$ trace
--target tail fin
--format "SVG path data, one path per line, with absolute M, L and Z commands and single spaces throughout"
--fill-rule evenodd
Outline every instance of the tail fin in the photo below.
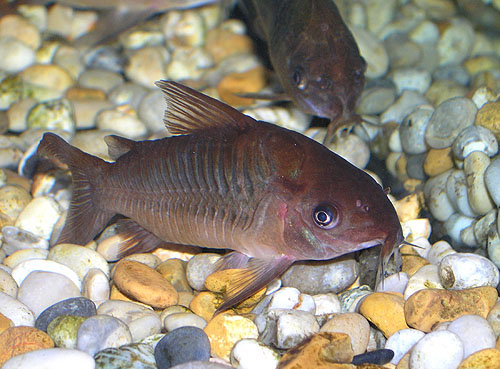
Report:
M 114 215 L 114 212 L 109 211 L 99 207 L 94 198 L 95 184 L 108 164 L 104 161 L 98 158 L 88 154 L 72 146 L 60 137 L 51 133 L 45 133 L 39 145 L 37 152 L 38 155 L 45 156 L 67 165 L 71 171 L 73 184 L 72 195 L 69 211 L 64 227 L 56 243 L 72 243 L 81 245 L 85 245 L 95 237 L 104 227 Z

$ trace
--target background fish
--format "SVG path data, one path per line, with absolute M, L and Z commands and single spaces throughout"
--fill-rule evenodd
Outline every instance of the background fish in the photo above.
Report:
M 74 148 L 59 137 L 50 133 L 45 134 L 38 148 L 38 154 L 66 163 L 72 172 L 73 192 L 68 218 L 58 241 L 85 244 L 94 238 L 115 214 L 125 215 L 133 238 L 116 254 L 117 258 L 132 252 L 149 251 L 167 242 L 214 248 L 236 250 L 224 257 L 221 267 L 242 269 L 218 311 L 224 310 L 250 296 L 283 272 L 296 260 L 327 259 L 383 243 L 382 258 L 386 262 L 395 247 L 403 240 L 401 228 L 395 210 L 382 189 L 372 178 L 320 144 L 298 133 L 264 122 L 259 122 L 218 101 L 177 83 L 161 81 L 157 84 L 165 94 L 168 108 L 165 113 L 165 122 L 171 133 L 180 135 L 157 140 L 137 142 L 115 136 L 107 136 L 110 154 L 117 161 L 109 163 Z
M 366 63 L 360 55 L 356 42 L 343 20 L 333 0 L 239 0 L 251 19 L 253 15 L 267 42 L 269 55 L 274 69 L 286 93 L 302 111 L 330 119 L 331 130 L 350 119 L 363 88 Z

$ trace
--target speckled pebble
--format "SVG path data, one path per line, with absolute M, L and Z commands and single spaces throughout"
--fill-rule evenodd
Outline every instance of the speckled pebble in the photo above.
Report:
M 28 306 L 24 304 L 16 299 L 0 291 L 0 313 L 13 322 L 15 326 L 35 326 L 35 317 L 33 313 Z
M 491 102 L 484 104 L 478 112 L 475 123 L 480 126 L 482 126 L 486 128 L 492 132 L 499 141 L 500 137 L 500 124 L 498 119 L 499 115 L 500 102 Z
M 35 327 L 43 331 L 46 331 L 48 326 L 52 320 L 61 315 L 70 315 L 82 317 L 88 317 L 96 315 L 96 308 L 94 303 L 88 299 L 83 297 L 78 297 L 60 301 L 55 304 L 50 306 L 41 313 L 37 318 L 35 323 Z
M 280 358 L 280 354 L 274 349 L 268 346 L 267 346 L 255 339 L 250 339 L 244 338 L 237 342 L 233 347 L 230 357 L 231 364 L 238 369 L 252 369 L 256 368 L 265 369 L 275 369 Z
M 153 348 L 149 345 L 141 343 L 134 343 L 121 346 L 118 348 L 107 348 L 96 353 L 94 357 L 96 364 L 96 369 L 157 369 L 155 361 Z
M 49 349 L 46 349 L 33 351 L 20 355 L 14 357 L 5 363 L 2 367 L 2 369 L 33 369 L 41 367 L 40 363 L 43 363 L 44 367 L 48 367 L 52 369 L 65 369 L 69 368 L 76 369 L 94 369 L 95 365 L 94 358 L 90 355 L 79 350 L 56 348 Z
M 425 333 L 419 330 L 415 329 L 407 328 L 409 329 L 403 329 L 395 333 L 390 337 L 386 340 L 385 348 L 394 351 L 394 356 L 390 362 L 397 365 L 403 356 L 407 354 L 412 347 L 423 337 L 425 336 Z
M 476 352 L 481 350 L 495 347 L 496 339 L 495 333 L 486 319 L 477 315 L 464 315 L 451 322 L 448 326 L 447 330 L 454 333 L 462 340 L 464 351 L 464 359 Z
M 2 248 L 8 256 L 9 255 L 20 249 L 28 249 L 32 248 L 43 249 L 45 250 L 48 249 L 49 245 L 47 240 L 35 235 L 30 232 L 22 230 L 16 227 L 10 226 L 6 226 L 2 228 L 2 237 L 3 241 Z
M 439 273 L 442 284 L 447 289 L 456 289 L 458 290 L 468 288 L 488 286 L 497 287 L 500 281 L 500 274 L 497 266 L 492 263 L 488 258 L 472 253 L 458 253 L 446 256 L 441 261 L 439 265 Z
M 163 262 L 156 267 L 156 270 L 166 279 L 167 279 L 178 292 L 192 292 L 192 289 L 188 282 L 186 276 L 186 272 L 187 262 L 176 258 L 168 259 Z
M 457 368 L 463 358 L 463 343 L 454 333 L 447 331 L 436 331 L 428 334 L 415 344 L 410 353 L 410 368 L 415 369 L 452 369 Z M 441 359 L 436 360 L 437 356 Z
M 15 298 L 17 294 L 18 288 L 18 286 L 16 282 L 8 272 L 4 270 L 0 269 L 0 292 L 4 293 L 10 296 Z
M 132 342 L 132 337 L 128 328 L 121 320 L 107 315 L 96 315 L 85 320 L 81 325 L 78 331 L 77 338 L 77 346 L 78 350 L 85 352 L 93 356 L 98 352 L 106 348 L 113 347 L 118 347 Z
M 86 317 L 77 316 L 73 315 L 59 315 L 52 320 L 48 326 L 46 330 L 48 334 L 54 341 L 56 346 L 63 348 L 75 349 L 77 342 L 77 336 L 78 330 Z
M 367 320 L 361 315 L 357 313 L 342 313 L 334 316 L 321 326 L 320 332 L 330 332 L 345 333 L 350 337 L 352 348 L 354 355 L 358 355 L 364 353 L 367 349 L 370 333 L 370 326 Z
M 0 366 L 13 357 L 27 352 L 54 347 L 54 341 L 46 333 L 32 327 L 18 326 L 20 327 L 12 327 L 0 334 Z
M 182 327 L 174 330 L 165 335 L 158 343 L 155 348 L 154 355 L 159 369 L 166 369 L 179 364 L 191 361 L 202 361 L 210 359 L 210 352 L 211 348 L 209 339 L 207 335 L 202 329 L 195 327 Z
M 500 361 L 500 350 L 495 348 L 478 351 L 471 355 L 464 360 L 463 360 L 458 369 L 494 369 L 498 368 L 498 364 Z

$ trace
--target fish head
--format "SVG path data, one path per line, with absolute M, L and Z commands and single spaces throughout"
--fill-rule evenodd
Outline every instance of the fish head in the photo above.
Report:
M 306 155 L 310 160 L 303 167 L 304 186 L 300 193 L 296 193 L 287 200 L 287 208 L 284 217 L 284 239 L 291 256 L 298 260 L 311 259 L 331 259 L 352 252 L 382 244 L 381 256 L 385 264 L 395 249 L 403 240 L 401 225 L 394 208 L 383 189 L 373 178 L 322 146 L 314 148 L 315 155 Z

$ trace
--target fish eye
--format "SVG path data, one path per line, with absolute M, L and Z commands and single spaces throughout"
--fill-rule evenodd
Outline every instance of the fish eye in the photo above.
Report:
M 304 72 L 302 67 L 296 67 L 292 75 L 292 78 L 295 85 L 298 89 L 303 90 L 305 89 L 306 85 L 306 81 L 304 77 Z
M 339 214 L 337 208 L 331 205 L 327 204 L 323 204 L 316 207 L 313 212 L 313 219 L 316 225 L 324 229 L 330 229 L 337 225 L 339 218 Z

